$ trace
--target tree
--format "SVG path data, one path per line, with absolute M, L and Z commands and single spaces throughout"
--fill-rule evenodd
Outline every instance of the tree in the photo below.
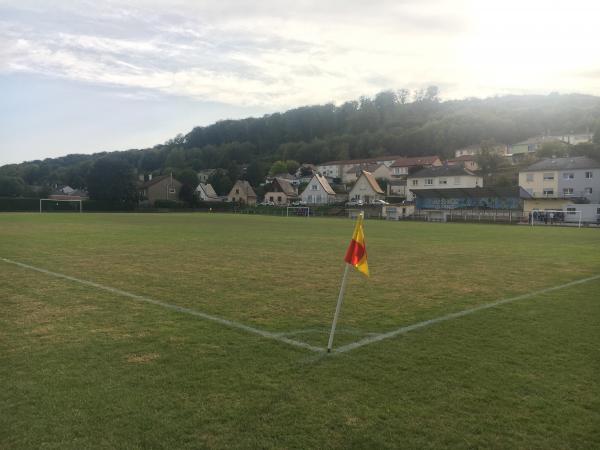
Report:
M 439 102 L 439 88 L 436 86 L 428 86 L 425 92 L 424 99 L 428 101 L 435 102 Z
M 254 186 L 258 186 L 262 182 L 263 182 L 267 172 L 267 170 L 264 164 L 256 160 L 251 162 L 247 169 L 245 174 L 245 178 L 250 184 Z
M 230 191 L 233 186 L 233 181 L 229 177 L 226 171 L 222 169 L 218 169 L 208 178 L 207 182 L 212 185 L 213 189 L 220 195 L 227 195 Z
M 402 88 L 397 91 L 397 96 L 399 103 L 403 105 L 407 103 L 408 103 L 410 95 L 410 91 L 407 89 Z
M 125 202 L 134 202 L 137 197 L 137 193 L 133 168 L 123 161 L 109 157 L 105 157 L 96 161 L 93 165 L 87 177 L 87 181 L 88 191 L 91 199 L 99 200 Z
M 199 183 L 198 176 L 196 172 L 193 169 L 188 168 L 179 170 L 174 175 L 177 180 L 182 183 L 179 195 L 180 199 L 188 203 L 193 203 L 195 190 Z
M 24 182 L 20 177 L 0 176 L 0 197 L 16 197 L 20 196 L 23 192 L 25 188 Z
M 544 142 L 539 150 L 536 152 L 537 156 L 545 158 L 558 157 L 563 157 L 568 155 L 569 151 L 569 146 L 565 143 L 557 140 L 553 141 Z

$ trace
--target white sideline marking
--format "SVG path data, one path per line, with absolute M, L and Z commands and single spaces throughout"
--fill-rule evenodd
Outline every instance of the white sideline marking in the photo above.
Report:
M 333 350 L 334 353 L 344 353 L 361 347 L 370 344 L 387 339 L 438 323 L 465 316 L 483 310 L 540 295 L 546 293 L 589 282 L 600 278 L 600 274 L 590 277 L 570 282 L 557 286 L 551 287 L 509 298 L 503 299 L 482 305 L 421 322 L 412 325 L 406 326 L 384 333 L 362 339 L 353 343 L 345 345 Z
M 324 348 L 310 345 L 310 344 L 294 340 L 281 335 L 256 328 L 237 322 L 191 309 L 163 302 L 108 286 L 51 271 L 8 259 L 4 258 L 0 258 L 3 262 L 39 272 L 48 275 L 60 278 L 106 291 L 122 296 L 128 297 L 138 301 L 144 302 L 159 306 L 179 312 L 195 316 L 224 325 L 228 327 L 238 329 L 283 343 L 317 352 L 325 352 Z

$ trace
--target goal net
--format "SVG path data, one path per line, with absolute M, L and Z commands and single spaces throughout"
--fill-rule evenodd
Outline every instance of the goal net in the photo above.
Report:
M 82 200 L 46 199 L 40 199 L 40 203 L 39 210 L 40 213 L 45 212 L 82 212 Z
M 574 208 L 568 208 L 565 210 L 556 210 L 552 209 L 538 210 L 534 210 L 530 211 L 528 219 L 531 226 L 541 225 L 568 224 L 574 224 L 581 228 L 582 220 L 582 211 Z
M 310 217 L 311 213 L 310 207 L 294 207 L 288 206 L 286 212 L 287 217 L 292 216 Z

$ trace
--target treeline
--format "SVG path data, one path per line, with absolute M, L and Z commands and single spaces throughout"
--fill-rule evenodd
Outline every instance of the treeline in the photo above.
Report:
M 0 195 L 22 196 L 41 192 L 55 184 L 87 189 L 95 162 L 105 158 L 130 167 L 129 173 L 178 174 L 210 168 L 223 168 L 217 176 L 221 178 L 223 189 L 232 181 L 242 176 L 256 185 L 264 178 L 273 162 L 278 160 L 317 164 L 328 160 L 361 158 L 390 154 L 413 156 L 429 154 L 452 157 L 455 149 L 488 140 L 511 144 L 535 135 L 580 132 L 600 130 L 600 98 L 586 95 L 508 96 L 483 99 L 470 99 L 439 102 L 437 88 L 431 87 L 411 95 L 405 90 L 381 92 L 372 98 L 365 97 L 336 106 L 332 104 L 308 106 L 255 118 L 221 121 L 209 126 L 195 128 L 185 135 L 181 134 L 163 144 L 147 149 L 85 155 L 74 154 L 63 157 L 28 162 L 0 167 Z

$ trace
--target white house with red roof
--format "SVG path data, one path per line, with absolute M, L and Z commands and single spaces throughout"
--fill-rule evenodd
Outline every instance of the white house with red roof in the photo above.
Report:
M 371 172 L 363 171 L 361 175 L 352 188 L 349 194 L 349 200 L 360 200 L 366 204 L 372 203 L 375 200 L 383 200 L 385 197 L 385 193 L 378 183 L 374 176 Z

